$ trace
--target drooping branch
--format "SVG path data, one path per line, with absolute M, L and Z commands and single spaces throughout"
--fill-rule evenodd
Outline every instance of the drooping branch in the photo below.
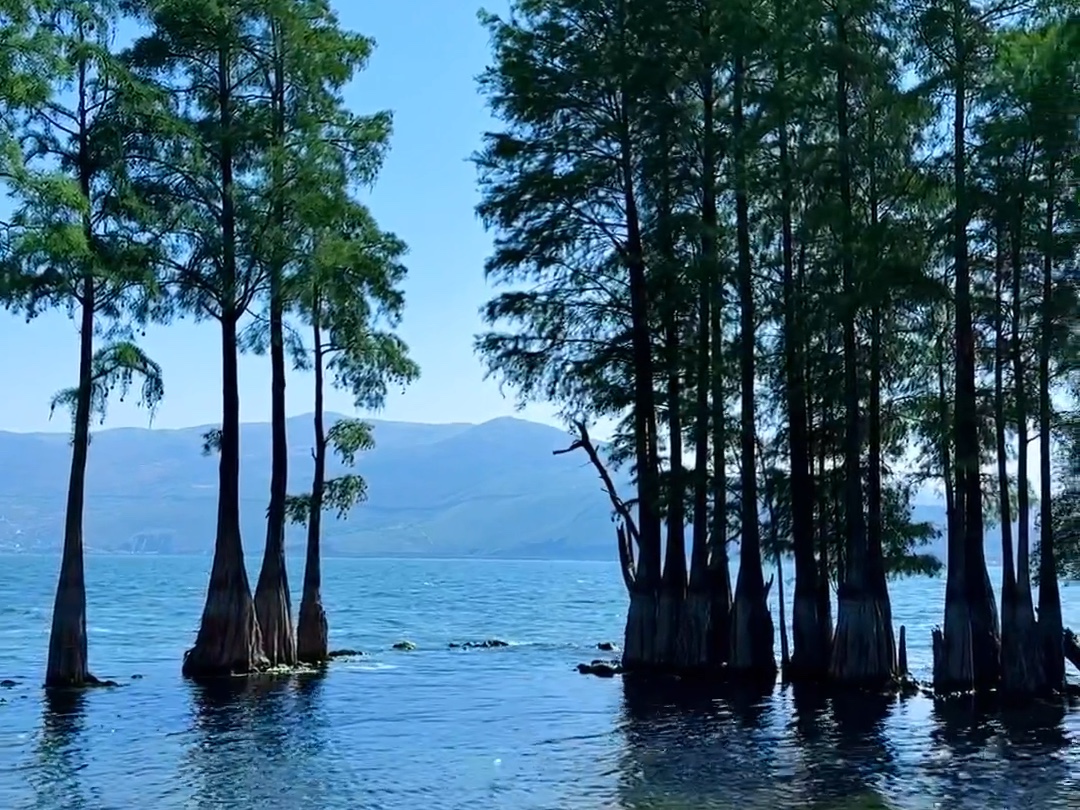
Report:
M 612 479 L 589 436 L 586 426 L 581 420 L 574 423 L 578 434 L 577 438 L 565 449 L 553 451 L 553 455 L 566 454 L 582 448 L 599 475 L 616 514 L 621 518 L 623 524 L 617 526 L 618 547 L 621 571 L 627 588 L 632 590 L 635 580 L 635 558 L 633 548 L 635 542 L 640 545 L 640 536 L 629 505 L 619 495 Z

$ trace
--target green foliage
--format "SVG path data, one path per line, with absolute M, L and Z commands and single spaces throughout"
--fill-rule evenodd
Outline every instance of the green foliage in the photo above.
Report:
M 340 419 L 334 423 L 327 433 L 326 440 L 345 466 L 350 467 L 355 466 L 357 454 L 374 448 L 375 444 L 370 423 L 354 419 Z M 339 519 L 344 519 L 352 508 L 367 499 L 367 484 L 363 477 L 357 474 L 347 474 L 325 481 L 321 495 L 321 509 L 329 511 L 334 511 Z M 305 526 L 310 518 L 314 504 L 311 492 L 300 495 L 289 496 L 286 501 L 286 513 L 288 522 Z
M 148 409 L 151 417 L 164 395 L 162 372 L 160 366 L 152 360 L 135 344 L 128 342 L 115 342 L 98 349 L 94 354 L 92 364 L 90 401 L 92 414 L 103 424 L 105 420 L 109 395 L 116 393 L 123 403 L 136 379 L 140 381 L 138 405 Z M 75 421 L 79 391 L 78 387 L 61 390 L 53 397 L 50 407 L 50 415 L 60 408 L 67 408 Z

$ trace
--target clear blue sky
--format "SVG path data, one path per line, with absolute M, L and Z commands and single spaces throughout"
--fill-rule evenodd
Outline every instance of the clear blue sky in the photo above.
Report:
M 496 381 L 483 381 L 483 368 L 471 349 L 473 337 L 481 328 L 478 309 L 491 293 L 483 278 L 483 263 L 492 242 L 473 212 L 478 199 L 474 169 L 468 158 L 493 122 L 476 90 L 475 78 L 490 57 L 487 36 L 475 17 L 480 4 L 474 0 L 406 0 L 373 3 L 335 0 L 343 27 L 374 37 L 378 46 L 368 70 L 346 92 L 348 104 L 358 111 L 393 110 L 395 121 L 391 151 L 378 183 L 368 201 L 382 226 L 397 233 L 410 245 L 407 309 L 401 332 L 422 369 L 422 378 L 403 394 L 395 392 L 379 416 L 386 419 L 427 422 L 480 421 L 515 413 L 514 401 L 500 394 Z M 0 430 L 66 430 L 66 414 L 49 421 L 49 401 L 54 392 L 75 383 L 77 367 L 77 329 L 61 312 L 44 316 L 31 323 L 0 312 L 0 377 L 6 381 L 4 398 L 0 398 Z M 176 427 L 220 422 L 220 364 L 216 323 L 181 323 L 149 330 L 142 344 L 164 368 L 166 396 L 153 422 L 156 427 Z M 244 357 L 240 365 L 242 420 L 269 420 L 269 367 L 266 358 Z M 311 411 L 311 376 L 292 373 L 287 392 L 289 414 Z M 148 417 L 130 403 L 112 403 L 106 426 L 146 426 Z M 345 394 L 329 392 L 327 409 L 352 414 L 351 401 Z M 522 417 L 553 423 L 553 408 L 537 406 L 522 412 Z M 506 0 L 486 0 L 484 8 L 505 12 Z

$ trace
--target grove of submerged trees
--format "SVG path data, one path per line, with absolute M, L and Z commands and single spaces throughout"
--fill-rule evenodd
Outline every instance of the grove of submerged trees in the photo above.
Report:
M 1080 377 L 1080 197 L 1080 4 L 1061 0 L 513 0 L 509 17 L 485 16 L 495 56 L 480 85 L 500 123 L 476 157 L 483 196 L 479 211 L 496 236 L 487 277 L 504 288 L 484 309 L 490 329 L 476 343 L 491 372 L 528 399 L 558 402 L 609 491 L 629 603 L 623 662 L 626 671 L 727 672 L 730 676 L 772 679 L 777 669 L 763 564 L 789 550 L 794 559 L 793 647 L 783 669 L 791 679 L 882 688 L 901 679 L 887 578 L 936 566 L 921 548 L 935 530 L 910 518 L 913 492 L 930 481 L 941 485 L 947 505 L 947 581 L 942 626 L 933 639 L 936 691 L 994 690 L 1027 695 L 1057 690 L 1065 684 L 1057 542 L 1079 544 L 1078 476 L 1061 473 L 1077 422 L 1070 412 Z M 1002 527 L 1000 612 L 985 560 L 984 531 L 994 521 Z M 589 436 L 589 422 L 618 423 L 606 460 Z M 635 492 L 623 500 L 604 464 L 629 465 Z M 727 556 L 738 544 L 738 577 L 732 590 Z M 1038 447 L 1039 470 L 1029 467 L 1032 443 Z M 1038 517 L 1035 550 L 1028 529 Z
M 410 382 L 419 372 L 395 330 L 403 311 L 404 243 L 379 227 L 356 193 L 377 176 L 391 131 L 390 114 L 359 115 L 346 108 L 341 91 L 371 56 L 372 40 L 341 30 L 327 0 L 25 0 L 0 4 L 0 169 L 15 210 L 0 232 L 0 295 L 8 307 L 30 318 L 47 309 L 66 308 L 79 325 L 79 380 L 52 403 L 72 411 L 73 445 L 61 568 L 53 616 L 46 680 L 49 687 L 93 684 L 87 654 L 82 518 L 90 432 L 95 415 L 103 417 L 110 394 L 140 385 L 142 402 L 152 409 L 164 394 L 162 370 L 135 342 L 147 324 L 188 317 L 216 322 L 221 340 L 221 427 L 207 436 L 207 450 L 219 456 L 218 516 L 212 568 L 199 634 L 182 662 L 186 676 L 249 672 L 273 666 L 327 659 L 327 618 L 321 602 L 319 542 L 322 510 L 347 511 L 366 494 L 359 475 L 327 478 L 328 453 L 339 453 L 347 465 L 372 442 L 369 425 L 352 419 L 324 426 L 323 400 L 326 381 L 351 393 L 360 408 L 379 408 L 390 386 Z M 246 350 L 269 354 L 272 370 L 272 468 L 264 557 L 253 597 L 246 572 L 239 520 L 240 444 L 238 354 Z M 288 495 L 285 384 L 288 364 L 314 369 L 314 477 L 308 494 Z M 284 552 L 284 532 L 288 521 L 307 525 L 307 553 L 298 626 L 294 632 Z M 121 47 L 118 36 L 125 26 L 138 29 L 134 40 Z

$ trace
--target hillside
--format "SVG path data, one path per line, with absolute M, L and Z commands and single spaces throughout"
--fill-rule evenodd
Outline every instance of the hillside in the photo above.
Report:
M 342 522 L 328 514 L 323 543 L 328 555 L 470 557 L 612 560 L 614 552 L 608 502 L 583 454 L 551 455 L 568 444 L 568 435 L 555 427 L 502 417 L 482 424 L 419 424 L 373 420 L 376 448 L 360 458 L 357 470 L 367 478 L 370 498 Z M 179 430 L 113 429 L 96 432 L 91 443 L 85 526 L 87 547 L 92 551 L 148 553 L 209 554 L 212 548 L 216 506 L 216 459 L 201 455 L 203 426 Z M 59 549 L 70 452 L 66 433 L 0 434 L 0 551 Z M 270 465 L 270 425 L 253 422 L 242 426 L 242 521 L 245 546 L 252 554 L 263 548 Z M 310 484 L 312 432 L 310 415 L 290 419 L 290 492 L 306 492 Z M 914 518 L 942 525 L 945 510 L 939 505 L 918 505 Z M 988 557 L 998 558 L 999 534 L 995 528 L 987 531 Z M 291 528 L 289 543 L 303 543 L 303 529 Z M 944 557 L 942 541 L 931 550 Z
M 551 451 L 567 446 L 568 436 L 558 428 L 504 417 L 482 424 L 414 424 L 373 420 L 377 448 L 361 457 L 357 470 L 367 478 L 370 498 L 342 522 L 328 515 L 324 542 L 327 555 L 420 555 L 611 559 L 613 544 L 608 505 L 593 472 L 578 454 L 553 456 Z M 85 528 L 89 550 L 205 554 L 212 549 L 216 504 L 216 459 L 201 456 L 203 427 L 175 430 L 113 429 L 94 433 L 90 453 Z M 0 434 L 0 550 L 49 550 L 59 548 L 70 450 L 66 434 Z M 262 549 L 270 467 L 270 425 L 245 423 L 242 428 L 242 519 L 244 542 L 249 552 Z M 310 487 L 312 431 L 310 416 L 290 418 L 290 492 L 306 492 Z M 290 543 L 302 542 L 302 529 L 290 529 Z

